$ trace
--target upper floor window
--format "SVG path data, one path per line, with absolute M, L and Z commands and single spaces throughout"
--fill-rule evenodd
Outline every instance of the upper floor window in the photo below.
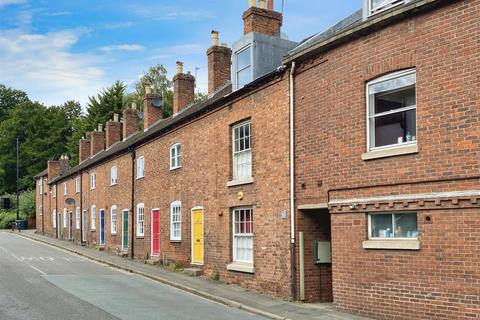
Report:
M 41 177 L 38 184 L 39 188 L 39 194 L 42 195 L 43 195 L 43 185 L 44 185 L 43 181 L 43 177 Z
M 181 239 L 181 203 L 180 201 L 176 201 L 171 203 L 170 210 L 170 240 L 175 241 L 180 241 Z
M 91 187 L 92 190 L 96 188 L 96 173 L 91 173 L 91 179 L 90 183 Z
M 241 50 L 236 53 L 236 82 L 235 84 L 237 89 L 241 88 L 252 81 L 253 76 L 252 73 L 251 50 L 251 46 L 249 46 Z
M 141 203 L 137 205 L 137 215 L 136 219 L 137 223 L 136 228 L 136 235 L 139 237 L 143 237 L 145 233 L 145 220 L 144 222 L 145 216 L 145 208 L 143 203 Z
M 137 159 L 137 179 L 142 178 L 144 177 L 145 163 L 144 157 L 142 156 Z
M 182 147 L 180 143 L 178 143 L 171 146 L 170 151 L 170 170 L 172 170 L 180 168 L 182 165 Z
M 79 193 L 80 191 L 80 177 L 77 177 L 75 180 L 75 185 L 76 193 Z
M 416 144 L 417 137 L 416 122 L 416 73 L 415 69 L 410 69 L 387 75 L 367 83 L 367 103 L 368 121 L 367 125 L 368 149 L 370 151 L 381 148 L 411 144 Z
M 113 166 L 112 168 L 111 166 L 111 185 L 116 185 L 118 182 L 118 171 L 117 166 Z
M 52 197 L 55 198 L 56 198 L 56 185 L 53 185 L 52 188 Z
M 390 8 L 397 5 L 402 4 L 409 1 L 403 0 L 367 0 L 368 2 L 368 14 L 371 15 L 381 12 Z
M 232 137 L 233 141 L 232 145 L 233 157 L 233 179 L 236 180 L 244 178 L 249 178 L 252 174 L 252 162 L 251 139 L 251 121 L 247 121 L 237 125 L 232 128 Z
M 67 185 L 66 181 L 63 185 L 64 187 L 64 195 L 67 195 Z

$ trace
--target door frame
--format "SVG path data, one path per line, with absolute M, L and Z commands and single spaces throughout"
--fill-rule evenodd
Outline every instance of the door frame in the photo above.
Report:
M 103 247 L 104 245 L 105 247 L 106 242 L 105 225 L 106 225 L 105 220 L 105 209 L 100 209 L 99 212 L 99 230 L 99 246 Z M 102 211 L 103 213 L 103 229 L 102 226 Z M 102 237 L 102 232 L 103 234 L 103 243 L 101 243 Z
M 160 255 L 160 233 L 161 235 L 160 228 L 161 230 L 160 221 L 160 208 L 155 208 L 151 210 L 150 223 L 151 221 L 150 228 L 150 232 L 151 244 L 150 242 L 151 248 L 150 253 L 152 257 L 159 257 Z M 159 229 L 159 241 L 158 245 L 159 247 L 159 251 L 158 255 L 154 254 L 153 251 L 153 213 L 154 211 L 158 211 L 159 219 L 158 217 Z
M 122 252 L 128 252 L 128 247 L 129 249 L 128 242 L 129 230 L 128 226 L 128 222 L 130 210 L 128 209 L 123 209 L 122 212 L 122 233 L 121 248 Z M 125 217 L 125 213 L 126 213 L 127 219 L 127 228 L 128 229 L 124 230 L 124 226 L 125 220 L 124 222 Z M 125 232 L 127 236 L 127 240 L 126 247 L 124 242 Z
M 88 223 L 87 218 L 87 210 L 85 209 L 83 210 L 82 211 L 82 218 L 81 216 L 82 222 L 82 228 L 81 233 L 82 231 L 82 237 L 81 241 L 82 243 L 86 243 L 87 241 Z
M 72 241 L 73 239 L 73 213 L 74 212 L 70 211 L 68 213 L 68 241 Z
M 205 214 L 204 207 L 202 206 L 196 206 L 192 208 L 191 209 L 190 221 L 191 227 L 191 264 L 194 265 L 200 265 L 200 266 L 204 265 L 205 261 L 205 249 L 204 242 L 205 244 L 204 237 L 204 220 Z M 197 262 L 193 262 L 193 257 L 194 257 L 193 253 L 194 249 L 194 238 L 193 227 L 194 223 L 193 218 L 193 212 L 199 210 L 203 211 L 202 212 L 202 249 L 203 247 L 202 254 L 202 261 L 201 263 Z

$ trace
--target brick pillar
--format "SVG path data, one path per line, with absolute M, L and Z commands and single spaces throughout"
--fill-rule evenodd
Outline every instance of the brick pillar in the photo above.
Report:
M 103 127 L 100 123 L 97 131 L 95 131 L 91 132 L 91 156 L 93 156 L 102 151 L 105 149 L 105 132 L 103 132 Z
M 106 123 L 106 147 L 107 149 L 117 142 L 121 141 L 122 124 L 118 121 L 118 114 L 114 114 L 114 119 Z
M 89 139 L 83 138 L 79 140 L 79 161 L 80 163 L 84 161 L 90 157 L 91 153 L 91 140 Z
M 190 74 L 183 74 L 183 62 L 177 62 L 177 73 L 173 79 L 174 92 L 173 103 L 173 113 L 175 114 L 182 110 L 194 101 L 194 96 L 195 78 Z
M 163 108 L 160 104 L 162 98 L 160 94 L 151 93 L 151 89 L 147 85 L 146 90 L 146 94 L 143 101 L 144 107 L 144 130 L 147 130 L 151 125 L 159 120 L 163 118 Z
M 132 108 L 128 108 L 123 111 L 123 137 L 124 141 L 126 139 L 136 132 L 137 132 L 138 128 L 138 117 L 135 103 L 132 103 Z
M 209 48 L 207 52 L 208 62 L 208 93 L 211 94 L 221 87 L 230 80 L 231 76 L 231 62 L 232 50 L 225 45 L 219 46 L 218 43 L 218 31 L 212 31 L 212 47 Z
M 281 28 L 283 22 L 283 18 L 281 13 L 271 10 L 264 8 L 259 8 L 255 6 L 251 6 L 248 10 L 244 12 L 243 16 L 244 26 L 244 33 L 245 35 L 252 32 L 256 32 L 272 36 L 280 36 Z M 273 9 L 273 2 L 271 5 Z

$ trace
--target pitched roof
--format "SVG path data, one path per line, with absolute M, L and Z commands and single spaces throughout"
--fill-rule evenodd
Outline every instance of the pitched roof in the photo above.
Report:
M 115 156 L 126 153 L 135 148 L 168 132 L 179 125 L 187 122 L 205 113 L 226 105 L 235 99 L 256 89 L 263 84 L 274 79 L 279 75 L 283 73 L 283 69 L 280 68 L 257 79 L 238 90 L 232 92 L 232 87 L 230 83 L 219 89 L 206 101 L 189 106 L 175 115 L 168 118 L 157 121 L 146 131 L 136 133 L 124 140 L 114 144 L 108 149 L 101 152 L 91 157 L 59 176 L 52 179 L 49 183 L 54 183 L 94 166 Z
M 35 175 L 34 178 L 35 179 L 36 179 L 47 175 L 48 173 L 48 168 Z

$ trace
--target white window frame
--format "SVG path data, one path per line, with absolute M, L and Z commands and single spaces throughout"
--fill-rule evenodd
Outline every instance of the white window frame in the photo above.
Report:
M 253 50 L 251 44 L 250 44 L 235 52 L 235 89 L 239 89 L 243 87 L 249 83 L 241 84 L 239 82 L 239 76 L 238 76 L 240 72 L 250 68 L 250 78 L 252 82 L 253 80 Z M 247 50 L 251 51 L 250 52 L 250 64 L 240 69 L 238 69 L 238 65 L 239 59 L 238 60 L 239 55 L 245 51 Z
M 373 0 L 367 0 L 368 16 L 372 16 L 376 14 L 380 13 L 396 6 L 407 3 L 410 1 L 408 0 L 385 0 L 385 4 L 381 5 L 377 8 L 373 8 Z
M 233 262 L 236 263 L 246 264 L 253 265 L 254 261 L 254 233 L 241 233 L 237 234 L 236 231 L 235 225 L 236 211 L 243 210 L 251 210 L 252 232 L 254 227 L 253 223 L 254 219 L 253 216 L 254 212 L 252 207 L 246 206 L 248 207 L 237 207 L 233 208 L 232 212 L 232 252 Z M 248 237 L 252 239 L 252 260 L 250 261 L 243 260 L 239 260 L 237 256 L 237 252 L 236 248 L 238 239 L 240 237 Z
M 76 225 L 75 223 L 76 229 L 77 230 L 81 229 L 80 228 L 80 207 L 76 207 L 75 213 L 75 217 Z
M 63 228 L 66 228 L 67 226 L 67 210 L 65 207 L 63 210 Z
M 64 188 L 64 192 L 63 195 L 66 196 L 67 194 L 67 182 L 65 182 L 63 184 Z
M 52 214 L 52 219 L 53 217 L 52 222 L 53 228 L 56 228 L 57 226 L 56 219 L 57 221 L 57 216 L 56 209 L 53 209 Z
M 91 190 L 94 190 L 96 187 L 96 173 L 94 172 L 90 174 L 90 186 Z
M 178 169 L 182 167 L 182 144 L 180 143 L 176 143 L 170 147 L 170 170 L 174 170 Z
M 55 198 L 56 198 L 56 185 L 53 185 L 52 188 L 52 197 Z
M 75 189 L 76 193 L 80 193 L 80 177 L 76 177 L 75 182 Z
M 139 179 L 144 178 L 145 172 L 145 160 L 144 156 L 140 156 L 142 157 L 137 158 L 137 164 L 136 168 L 137 170 L 136 175 L 136 179 Z
M 111 179 L 111 184 L 109 185 L 113 186 L 118 184 L 118 167 L 116 166 L 112 166 L 111 169 L 110 177 Z
M 381 77 L 368 82 L 366 85 L 366 112 L 367 118 L 366 122 L 367 134 L 367 151 L 370 152 L 380 150 L 391 149 L 406 146 L 413 145 L 417 145 L 418 138 L 415 141 L 405 142 L 395 144 L 376 147 L 371 145 L 371 137 L 372 133 L 371 126 L 371 119 L 385 115 L 399 113 L 411 110 L 417 110 L 417 104 L 415 101 L 415 105 L 403 108 L 371 115 L 370 112 L 370 107 L 371 103 L 369 95 L 369 87 L 376 84 L 390 80 L 414 74 L 416 75 L 416 69 L 414 68 L 391 73 Z M 416 111 L 415 123 L 418 124 L 417 119 L 417 113 Z M 415 88 L 417 85 L 417 80 L 415 80 Z M 416 94 L 415 99 L 416 101 Z
M 369 213 L 368 216 L 368 239 L 371 240 L 385 240 L 389 241 L 402 240 L 418 240 L 418 233 L 419 235 L 418 226 L 418 214 L 417 212 L 413 212 L 409 211 L 411 212 L 387 212 Z M 398 214 L 410 214 L 414 215 L 417 219 L 417 236 L 415 237 L 395 237 L 395 215 L 397 215 Z M 392 228 L 393 236 L 391 237 L 372 237 L 372 222 L 371 220 L 373 215 L 391 215 L 392 221 Z
M 173 241 L 181 241 L 182 237 L 182 205 L 181 201 L 175 201 L 170 204 L 170 240 Z M 175 235 L 175 230 L 177 226 L 178 228 L 178 235 Z M 178 216 L 178 219 L 174 221 L 174 215 Z M 178 212 L 176 211 L 178 208 Z
M 90 216 L 91 223 L 91 230 L 96 230 L 96 205 L 93 205 L 92 204 L 90 213 L 91 217 Z
M 253 166 L 253 161 L 252 138 L 252 125 L 251 120 L 247 120 L 232 126 L 232 160 L 233 180 L 240 180 L 252 178 L 253 174 L 252 170 Z M 235 133 L 237 128 L 248 125 L 249 125 L 249 148 L 239 151 L 235 151 L 235 146 L 236 138 Z M 250 153 L 250 176 L 239 176 L 238 169 L 238 157 L 244 153 Z
M 136 236 L 139 237 L 144 237 L 145 235 L 145 207 L 144 203 L 140 203 L 137 205 L 136 216 Z
M 39 195 L 43 195 L 43 185 L 44 185 L 43 181 L 43 177 L 42 176 L 39 180 L 39 184 L 38 182 L 39 188 Z
M 117 233 L 117 207 L 116 205 L 112 205 L 110 209 L 110 213 L 111 229 L 111 234 L 116 235 Z

